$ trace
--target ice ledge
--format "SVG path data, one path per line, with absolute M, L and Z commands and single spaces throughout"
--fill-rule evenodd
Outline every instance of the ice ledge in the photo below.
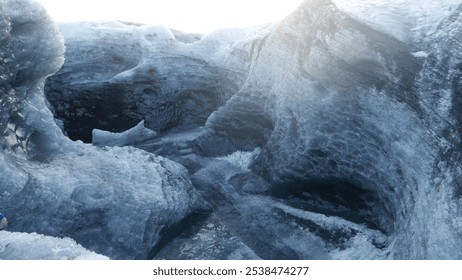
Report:
M 97 129 L 92 130 L 92 141 L 93 145 L 101 147 L 104 146 L 118 146 L 120 147 L 129 145 L 133 145 L 137 143 L 153 139 L 157 136 L 156 132 L 150 129 L 145 127 L 144 120 L 134 127 L 126 131 L 119 133 L 115 133 Z

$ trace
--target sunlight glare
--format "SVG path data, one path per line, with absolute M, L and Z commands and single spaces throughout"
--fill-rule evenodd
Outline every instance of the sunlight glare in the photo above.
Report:
M 36 0 L 44 6 L 55 21 L 62 22 L 119 20 L 139 23 L 154 24 L 161 24 L 171 28 L 189 32 L 207 33 L 220 28 L 233 27 L 242 27 L 277 21 L 282 19 L 293 11 L 303 0 L 181 0 L 65 0 Z

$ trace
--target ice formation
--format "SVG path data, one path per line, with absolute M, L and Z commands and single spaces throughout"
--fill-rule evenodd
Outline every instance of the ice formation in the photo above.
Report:
M 159 26 L 146 26 L 120 22 L 59 24 L 59 31 L 37 4 L 24 0 L 1 0 L 0 34 L 2 62 L 0 70 L 2 151 L 0 155 L 0 210 L 12 220 L 10 230 L 72 238 L 88 250 L 114 258 L 209 259 L 462 259 L 461 177 L 462 77 L 461 45 L 462 2 L 454 0 L 434 2 L 424 0 L 354 1 L 308 0 L 281 22 L 246 29 L 220 30 L 207 35 L 190 35 Z M 95 146 L 69 140 L 55 123 L 48 104 L 70 138 L 90 143 L 93 130 Z M 64 50 L 60 31 L 66 44 L 65 62 L 62 66 Z M 28 215 L 32 210 L 41 214 L 39 219 Z
M 437 31 L 439 25 L 446 19 L 451 16 L 454 12 L 461 4 L 460 0 L 446 0 L 442 1 L 420 0 L 416 1 L 408 0 L 353 0 L 349 1 L 333 0 L 336 6 L 343 11 L 379 30 L 405 42 L 417 41 L 421 40 Z
M 1 0 L 0 5 L 1 54 L 0 77 L 0 88 L 1 92 L 0 107 L 1 116 L 0 123 L 2 149 L 0 153 L 0 209 L 10 221 L 9 230 L 17 232 L 35 232 L 57 237 L 70 237 L 86 248 L 113 258 L 146 258 L 166 230 L 192 213 L 202 205 L 201 200 L 194 190 L 184 167 L 169 160 L 131 147 L 123 148 L 115 147 L 102 149 L 69 140 L 55 123 L 52 113 L 48 108 L 43 89 L 45 78 L 58 70 L 63 63 L 64 43 L 56 26 L 37 3 L 24 0 Z
M 92 144 L 98 146 L 118 146 L 120 147 L 129 145 L 133 145 L 139 142 L 150 140 L 156 137 L 157 133 L 150 129 L 146 128 L 142 120 L 138 125 L 126 131 L 121 133 L 117 133 L 95 129 L 92 132 Z
M 0 260 L 107 260 L 108 258 L 87 250 L 69 238 L 56 238 L 33 233 L 32 234 L 1 231 L 0 234 Z
M 65 128 L 70 138 L 90 142 L 93 128 L 114 132 L 122 132 L 144 120 L 147 127 L 159 133 L 172 132 L 195 128 L 203 124 L 210 114 L 226 102 L 232 94 L 238 90 L 246 67 L 239 55 L 239 50 L 235 50 L 235 54 L 227 55 L 237 38 L 252 38 L 259 35 L 256 31 L 264 30 L 265 26 L 242 31 L 224 30 L 205 36 L 200 40 L 194 35 L 187 36 L 181 33 L 157 26 L 152 27 L 135 25 L 118 22 L 105 22 L 101 23 L 60 24 L 59 29 L 66 38 L 66 55 L 71 58 L 79 57 L 78 61 L 69 58 L 58 73 L 47 81 L 46 92 L 48 99 L 52 101 L 55 114 L 63 120 Z

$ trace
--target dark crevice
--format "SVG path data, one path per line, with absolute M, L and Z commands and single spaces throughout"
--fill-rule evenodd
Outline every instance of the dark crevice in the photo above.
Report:
M 55 117 L 63 122 L 65 132 L 71 140 L 81 140 L 87 143 L 91 143 L 92 130 L 96 128 L 113 132 L 121 132 L 131 128 L 143 120 L 148 128 L 162 134 L 196 128 L 204 125 L 207 119 L 224 101 L 220 99 L 219 94 L 208 89 L 179 92 L 173 93 L 168 96 L 159 96 L 158 89 L 148 83 L 144 85 L 114 84 L 110 83 L 77 86 L 73 89 L 54 88 L 47 83 L 46 94 Z
M 160 232 L 160 238 L 158 242 L 149 250 L 147 258 L 150 260 L 155 258 L 158 253 L 174 239 L 181 235 L 194 236 L 206 222 L 209 217 L 210 217 L 211 213 L 201 212 L 203 213 L 193 213 L 187 216 L 177 223 L 169 226 L 164 227 Z
M 307 229 L 311 232 L 323 239 L 325 242 L 333 247 L 338 248 L 342 250 L 346 249 L 348 246 L 347 242 L 359 232 L 354 229 L 348 229 L 342 228 L 331 230 L 333 229 L 325 229 L 311 220 L 303 219 L 287 213 L 279 209 L 276 209 L 278 215 L 284 219 L 302 226 L 303 228 Z
M 90 87 L 79 92 L 73 93 L 64 100 L 60 99 L 62 93 L 56 90 L 50 90 L 46 92 L 49 101 L 52 106 L 56 118 L 63 121 L 65 131 L 71 140 L 82 140 L 83 142 L 90 143 L 92 139 L 92 130 L 95 128 L 116 132 L 122 132 L 138 124 L 141 118 L 134 113 L 132 109 L 136 108 L 128 102 L 125 94 L 121 87 L 114 85 L 108 85 L 100 89 L 93 89 Z
M 363 187 L 348 179 L 327 178 L 319 179 L 314 179 L 305 180 L 294 180 L 289 183 L 274 185 L 271 191 L 271 195 L 281 200 L 288 205 L 297 208 L 312 212 L 321 213 L 330 216 L 337 216 L 358 224 L 363 224 L 372 229 L 381 231 L 385 233 L 390 232 L 391 222 L 394 216 L 390 212 L 388 217 L 383 217 L 383 213 L 379 211 L 386 202 L 376 193 Z M 382 224 L 384 220 L 390 222 L 386 224 Z

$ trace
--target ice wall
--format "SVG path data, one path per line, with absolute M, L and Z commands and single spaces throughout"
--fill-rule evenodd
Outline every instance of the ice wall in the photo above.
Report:
M 78 142 L 70 141 L 56 124 L 43 92 L 45 78 L 57 71 L 63 63 L 64 45 L 60 33 L 43 8 L 33 1 L 23 0 L 1 0 L 0 5 L 1 48 L 0 67 L 0 114 L 1 143 L 0 158 L 0 207 L 10 223 L 9 230 L 20 232 L 35 232 L 58 237 L 71 237 L 88 249 L 104 254 L 112 258 L 146 258 L 151 248 L 155 246 L 165 230 L 190 214 L 201 205 L 199 197 L 195 193 L 183 167 L 168 160 L 133 148 L 113 148 L 101 149 Z
M 392 24 L 379 18 L 369 18 L 386 29 L 381 28 L 338 7 L 330 1 L 307 1 L 263 39 L 260 46 L 253 56 L 254 66 L 241 90 L 207 120 L 207 126 L 217 133 L 202 139 L 202 148 L 212 156 L 227 149 L 211 147 L 210 142 L 231 144 L 237 149 L 250 150 L 258 146 L 263 147 L 262 152 L 253 163 L 251 168 L 269 183 L 274 196 L 284 200 L 287 205 L 310 212 L 332 215 L 362 224 L 386 234 L 386 239 L 376 238 L 374 232 L 367 230 L 348 238 L 351 249 L 331 251 L 333 258 L 356 258 L 362 256 L 377 258 L 460 258 L 461 226 L 459 219 L 460 189 L 457 182 L 460 177 L 456 167 L 459 156 L 459 121 L 456 107 L 460 96 L 460 27 L 460 7 L 443 4 L 440 25 L 431 25 L 435 29 L 430 37 L 410 40 L 392 32 Z M 416 36 L 429 27 L 422 22 L 422 29 L 414 30 L 416 26 L 400 22 L 397 29 Z M 363 15 L 379 12 L 390 17 L 396 16 L 393 9 L 370 5 Z M 318 230 L 308 220 L 326 230 L 326 225 L 310 218 L 302 224 L 313 232 Z M 300 217 L 303 212 L 297 213 L 285 210 L 287 218 Z M 417 16 L 421 19 L 427 14 L 420 12 Z M 389 4 L 409 12 L 405 7 Z M 424 49 L 425 55 L 414 55 Z

